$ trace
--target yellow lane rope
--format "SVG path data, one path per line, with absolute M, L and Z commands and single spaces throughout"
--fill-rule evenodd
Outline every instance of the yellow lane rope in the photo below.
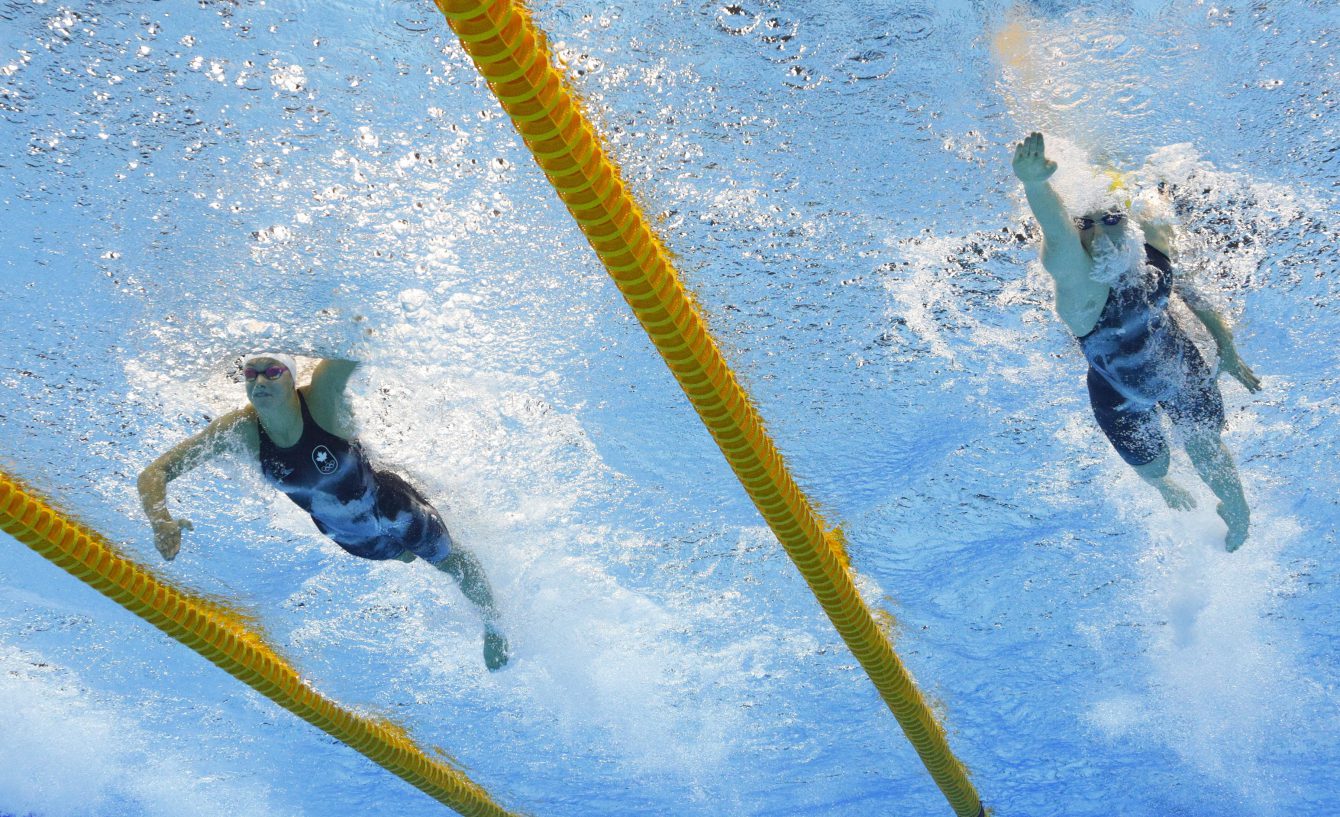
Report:
M 956 813 L 962 817 L 984 815 L 984 809 L 963 768 L 949 748 L 943 732 L 855 588 L 845 562 L 839 533 L 827 529 L 787 470 L 753 406 L 738 383 L 673 269 L 668 252 L 631 196 L 553 61 L 545 35 L 533 24 L 524 6 L 512 0 L 435 0 L 440 9 L 640 321 L 749 494 L 807 582 L 837 630 L 859 660 Z
M 66 571 L 197 652 L 244 683 L 466 817 L 517 817 L 491 800 L 488 793 L 457 770 L 426 755 L 399 727 L 350 712 L 314 691 L 291 666 L 255 633 L 214 605 L 177 588 L 119 553 L 106 539 L 60 513 L 0 471 L 0 528 Z

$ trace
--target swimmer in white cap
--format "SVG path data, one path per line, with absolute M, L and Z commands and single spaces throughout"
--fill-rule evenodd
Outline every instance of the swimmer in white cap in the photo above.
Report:
M 310 515 L 319 530 L 351 554 L 373 560 L 396 559 L 408 562 L 421 558 L 452 577 L 467 598 L 479 608 L 484 622 L 484 661 L 491 671 L 506 665 L 509 657 L 508 643 L 501 631 L 489 583 L 476 557 L 451 539 L 439 514 L 417 490 L 395 473 L 373 469 L 356 438 L 344 392 L 356 362 L 326 358 L 315 369 L 307 386 L 297 387 L 295 359 L 283 353 L 259 352 L 245 357 L 242 369 L 250 405 L 221 416 L 197 434 L 169 450 L 142 472 L 137 483 L 145 511 L 152 524 L 157 548 L 165 559 L 174 559 L 180 549 L 182 530 L 192 528 L 190 521 L 171 517 L 167 508 L 167 483 L 216 455 L 242 446 L 259 458 L 263 476 Z

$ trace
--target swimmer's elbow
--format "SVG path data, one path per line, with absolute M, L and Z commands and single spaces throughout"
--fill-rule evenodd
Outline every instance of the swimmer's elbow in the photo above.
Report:
M 142 471 L 140 477 L 141 483 L 147 482 L 152 485 L 158 483 L 165 487 L 167 483 L 177 478 L 192 466 L 192 455 L 198 446 L 198 437 L 194 437 L 177 445 L 161 455 Z
M 146 513 L 152 519 L 156 513 L 165 510 L 168 478 L 163 469 L 155 462 L 141 471 L 137 480 L 137 491 Z
M 137 488 L 142 495 L 152 491 L 164 489 L 171 478 L 168 470 L 163 462 L 164 456 L 151 463 L 140 472 L 137 479 Z
M 318 365 L 317 370 L 332 376 L 348 378 L 359 365 L 359 361 L 343 358 L 326 358 Z
M 333 399 L 338 397 L 343 391 L 348 381 L 359 364 L 355 361 L 331 358 L 323 360 L 313 372 L 310 383 L 311 389 L 326 399 Z

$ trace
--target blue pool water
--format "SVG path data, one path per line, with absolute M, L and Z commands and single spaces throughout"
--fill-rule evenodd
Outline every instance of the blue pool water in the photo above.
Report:
M 1337 10 L 1331 2 L 588 2 L 531 5 L 796 476 L 830 522 L 843 525 L 865 598 L 894 617 L 895 642 L 995 815 L 1340 815 L 1337 541 L 1340 436 Z M 358 710 L 401 722 L 422 745 L 440 747 L 507 807 L 533 815 L 914 815 L 951 813 L 888 713 L 768 531 L 433 6 L 422 2 L 0 0 L 0 293 L 0 464 L 147 563 L 158 561 L 133 488 L 138 471 L 172 444 L 244 399 L 225 362 L 246 348 L 337 349 L 367 362 L 351 389 L 367 447 L 420 483 L 491 574 L 516 651 L 514 665 L 492 676 L 481 666 L 478 621 L 451 584 L 425 567 L 348 558 L 237 458 L 204 467 L 172 485 L 172 510 L 196 524 L 166 576 L 248 611 L 318 690 Z M 20 815 L 430 815 L 444 808 L 243 686 L 8 538 L 0 542 L 0 813 Z M 1110 166 L 1150 189 L 1161 179 L 1183 229 L 1183 262 L 1233 319 L 1239 349 L 1266 387 L 1252 396 L 1226 377 L 1227 433 L 1255 513 L 1248 545 L 1228 556 L 1211 499 L 1180 455 L 1172 468 L 1199 496 L 1199 510 L 1175 515 L 1119 461 L 1091 422 L 1079 352 L 1056 318 L 1009 149 L 1031 129 L 1045 131 L 1069 196 L 1102 188 L 1080 168 Z

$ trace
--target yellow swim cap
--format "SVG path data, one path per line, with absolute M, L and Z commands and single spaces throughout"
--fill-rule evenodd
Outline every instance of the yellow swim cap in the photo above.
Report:
M 1129 210 L 1132 205 L 1132 197 L 1129 189 L 1126 183 L 1126 178 L 1124 174 L 1114 168 L 1106 168 L 1103 173 L 1109 178 L 1109 183 L 1107 189 L 1109 193 L 1116 193 L 1120 190 L 1126 194 L 1121 201 L 1122 205 L 1125 209 Z

